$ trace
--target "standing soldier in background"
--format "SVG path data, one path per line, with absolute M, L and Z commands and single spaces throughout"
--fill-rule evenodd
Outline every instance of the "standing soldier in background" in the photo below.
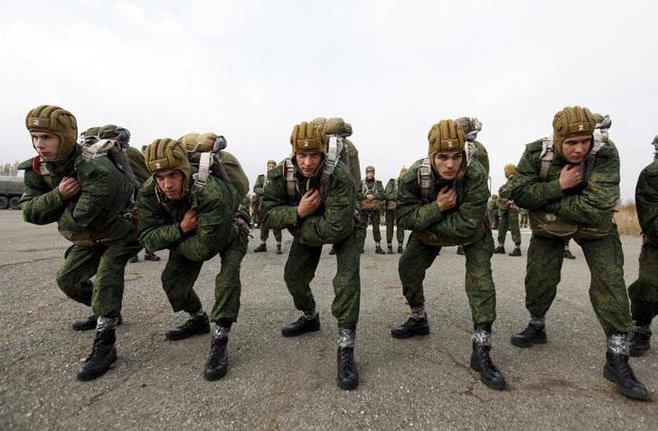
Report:
M 423 285 L 427 269 L 432 265 L 442 246 L 464 245 L 466 261 L 466 274 L 465 287 L 471 310 L 474 327 L 470 367 L 480 373 L 481 382 L 494 390 L 503 390 L 506 386 L 504 376 L 493 363 L 490 355 L 492 326 L 496 316 L 495 306 L 496 294 L 491 271 L 491 259 L 493 251 L 493 239 L 486 220 L 486 206 L 490 193 L 488 188 L 486 171 L 476 158 L 469 160 L 463 132 L 453 120 L 443 120 L 431 127 L 428 137 L 429 144 L 428 157 L 417 161 L 401 179 L 396 213 L 398 226 L 408 229 L 412 232 L 399 262 L 399 272 L 404 295 L 411 310 L 411 317 L 403 324 L 390 330 L 393 338 L 407 338 L 417 335 L 427 335 L 430 331 L 426 312 Z
M 171 341 L 181 340 L 196 335 L 210 332 L 209 320 L 193 287 L 205 262 L 220 254 L 221 268 L 215 279 L 215 301 L 211 316 L 212 321 L 217 325 L 212 337 L 210 350 L 204 370 L 204 379 L 209 380 L 218 380 L 226 374 L 228 367 L 227 343 L 230 330 L 238 316 L 241 290 L 240 273 L 241 262 L 247 250 L 248 232 L 245 221 L 246 216 L 240 213 L 240 201 L 237 190 L 230 182 L 207 173 L 207 178 L 202 179 L 199 172 L 195 177 L 186 151 L 181 142 L 170 139 L 157 139 L 146 148 L 145 161 L 152 176 L 143 186 L 138 202 L 139 218 L 139 239 L 145 247 L 155 250 L 169 248 L 169 257 L 161 276 L 162 286 L 174 311 L 186 311 L 190 317 L 184 324 L 166 331 L 166 338 Z
M 497 229 L 499 220 L 498 211 L 498 205 L 497 203 L 498 199 L 498 195 L 492 195 L 488 201 L 487 206 L 487 213 L 490 221 L 491 229 Z
M 261 212 L 262 199 L 264 194 L 264 188 L 268 183 L 267 174 L 259 174 L 253 188 L 254 194 L 258 200 L 259 213 Z M 260 235 L 261 243 L 258 247 L 254 249 L 254 253 L 267 252 L 267 247 L 266 242 L 269 236 L 269 228 L 261 224 L 260 227 Z M 281 229 L 272 229 L 276 242 L 276 254 L 282 254 L 281 244 L 282 240 L 282 234 Z M 267 171 L 275 168 L 277 163 L 273 160 L 269 160 L 267 163 Z M 259 221 L 261 218 L 259 214 Z
M 403 167 L 399 174 L 398 178 L 392 178 L 389 180 L 385 189 L 386 203 L 386 212 L 385 210 L 386 225 L 387 250 L 389 254 L 393 254 L 392 242 L 394 230 L 396 225 L 395 220 L 396 200 L 399 187 L 399 180 L 407 170 Z M 398 225 L 396 234 L 398 245 L 397 251 L 400 255 L 403 252 L 404 230 L 399 228 Z
M 623 253 L 616 226 L 613 222 L 613 210 L 619 199 L 620 162 L 616 146 L 596 132 L 597 124 L 588 108 L 567 107 L 555 114 L 553 121 L 553 136 L 528 144 L 507 191 L 516 204 L 529 210 L 532 232 L 527 261 L 527 271 L 525 279 L 526 304 L 531 320 L 525 330 L 511 337 L 511 343 L 520 348 L 546 343 L 545 316 L 556 296 L 563 259 L 565 239 L 572 238 L 582 247 L 591 275 L 590 296 L 593 308 L 607 338 L 606 360 L 603 372 L 605 378 L 614 383 L 618 392 L 632 399 L 649 400 L 649 394 L 644 385 L 637 380 L 629 363 L 629 345 L 626 337 L 632 326 L 623 273 Z
M 519 208 L 518 207 L 519 215 L 519 227 L 525 229 L 529 228 L 529 222 L 528 213 L 527 209 Z
M 361 188 L 357 196 L 359 203 L 359 208 L 362 220 L 366 228 L 370 222 L 373 227 L 373 235 L 376 245 L 375 253 L 380 254 L 386 254 L 381 247 L 381 234 L 380 229 L 381 217 L 381 209 L 386 198 L 383 186 L 381 181 L 375 179 L 375 168 L 372 166 L 367 166 L 365 170 L 366 175 L 361 184 Z M 362 247 L 361 253 L 364 253 Z
M 24 191 L 21 202 L 24 219 L 30 223 L 41 225 L 57 222 L 60 233 L 74 244 L 66 251 L 64 263 L 57 273 L 57 284 L 65 294 L 78 302 L 91 307 L 94 314 L 85 320 L 72 323 L 74 330 L 97 329 L 92 350 L 80 368 L 77 375 L 79 380 L 91 380 L 103 375 L 117 358 L 115 328 L 121 321 L 121 310 L 124 285 L 124 272 L 128 259 L 140 249 L 134 228 L 132 201 L 135 189 L 134 178 L 120 148 L 113 140 L 87 146 L 76 145 L 77 121 L 72 114 L 59 107 L 42 105 L 32 110 L 27 114 L 26 125 L 38 156 L 20 164 L 19 168 L 25 170 Z
M 655 149 L 655 160 L 642 171 L 637 182 L 635 199 L 638 217 L 642 229 L 643 243 L 639 261 L 639 279 L 628 287 L 631 303 L 631 314 L 634 321 L 634 326 L 629 337 L 631 356 L 640 356 L 650 349 L 651 328 L 651 322 L 658 313 L 658 135 L 653 142 Z
M 509 199 L 509 194 L 507 189 L 516 171 L 516 166 L 513 164 L 507 164 L 504 168 L 504 172 L 507 182 L 499 189 L 498 208 L 499 219 L 498 224 L 498 246 L 495 248 L 494 253 L 501 254 L 505 254 L 505 250 L 504 246 L 508 228 L 510 230 L 515 247 L 509 256 L 522 256 L 520 248 L 521 242 L 521 237 L 519 225 L 519 209 L 511 199 Z
M 251 230 L 252 229 L 254 224 L 251 212 L 251 196 L 246 194 L 242 202 L 242 203 L 244 210 L 249 216 L 250 219 L 252 220 L 249 226 Z
M 285 282 L 297 309 L 303 313 L 298 320 L 281 328 L 282 337 L 291 337 L 320 330 L 320 321 L 310 285 L 320 260 L 323 244 L 335 245 L 337 260 L 337 271 L 333 281 L 335 296 L 332 306 L 332 313 L 338 322 L 337 383 L 342 390 L 356 389 L 359 381 L 358 371 L 354 359 L 355 333 L 359 312 L 360 290 L 360 235 L 357 231 L 362 230 L 356 212 L 356 192 L 354 184 L 344 163 L 338 160 L 338 155 L 328 151 L 330 143 L 323 127 L 314 123 L 304 122 L 294 127 L 291 137 L 293 154 L 291 159 L 284 160 L 279 169 L 269 170 L 268 175 L 269 179 L 263 199 L 263 223 L 270 228 L 287 228 L 294 237 L 284 271 Z

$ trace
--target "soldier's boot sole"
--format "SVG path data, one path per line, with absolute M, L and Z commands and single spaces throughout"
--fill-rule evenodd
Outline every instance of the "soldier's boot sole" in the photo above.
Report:
M 84 363 L 77 375 L 77 379 L 81 381 L 90 381 L 100 377 L 106 373 L 110 369 L 112 364 L 116 361 L 117 355 L 116 348 L 113 347 L 109 355 L 105 359 L 102 367 L 96 369 L 90 370 L 84 369 Z
M 650 396 L 646 388 L 634 387 L 625 387 L 619 383 L 617 377 L 614 372 L 610 369 L 608 364 L 606 363 L 603 373 L 604 377 L 610 382 L 615 384 L 615 388 L 618 393 L 628 398 L 636 400 L 645 401 L 650 400 Z
M 527 348 L 531 347 L 536 344 L 547 344 L 547 337 L 534 337 L 530 338 L 524 337 L 520 337 L 517 335 L 513 335 L 510 340 L 511 344 L 517 347 L 523 348 Z

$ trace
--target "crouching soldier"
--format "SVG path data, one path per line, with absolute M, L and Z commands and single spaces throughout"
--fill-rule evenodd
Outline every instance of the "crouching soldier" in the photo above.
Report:
M 157 139 L 145 149 L 145 160 L 152 177 L 144 183 L 137 205 L 139 214 L 139 238 L 144 247 L 152 250 L 169 249 L 169 257 L 161 277 L 163 288 L 175 312 L 184 311 L 190 315 L 185 323 L 166 332 L 166 338 L 172 341 L 210 332 L 209 320 L 193 287 L 204 262 L 219 254 L 221 261 L 221 269 L 215 280 L 215 302 L 211 317 L 216 326 L 212 336 L 210 352 L 204 370 L 204 378 L 208 380 L 218 380 L 226 374 L 228 366 L 227 342 L 231 326 L 237 319 L 240 303 L 240 266 L 247 249 L 248 227 L 236 214 L 239 204 L 235 189 L 227 182 L 211 174 L 202 181 L 193 172 L 186 152 L 179 141 L 168 139 Z
M 466 276 L 465 285 L 474 324 L 472 343 L 471 367 L 478 372 L 483 383 L 492 389 L 503 390 L 506 386 L 504 376 L 493 363 L 490 354 L 492 325 L 496 317 L 495 308 L 496 294 L 492 276 L 490 261 L 493 253 L 493 241 L 486 214 L 488 200 L 490 196 L 487 184 L 487 173 L 478 160 L 467 160 L 463 131 L 451 120 L 442 120 L 431 128 L 429 135 L 429 158 L 419 160 L 401 177 L 396 214 L 398 227 L 413 231 L 399 262 L 399 272 L 405 298 L 411 309 L 411 316 L 404 324 L 391 330 L 393 338 L 407 338 L 416 335 L 428 335 L 430 330 L 424 306 L 423 283 L 426 273 L 439 253 L 442 246 L 463 245 L 466 262 Z
M 629 363 L 629 346 L 626 337 L 631 328 L 631 320 L 623 273 L 623 253 L 616 226 L 613 222 L 613 209 L 619 199 L 620 164 L 616 146 L 606 139 L 595 138 L 596 120 L 588 109 L 575 106 L 565 108 L 554 115 L 553 136 L 528 144 L 517 168 L 517 172 L 508 186 L 508 193 L 517 205 L 528 209 L 532 233 L 527 260 L 527 270 L 525 278 L 526 305 L 531 320 L 525 330 L 511 337 L 511 343 L 518 347 L 530 347 L 538 343 L 546 343 L 545 316 L 556 296 L 564 254 L 565 240 L 572 238 L 582 247 L 591 275 L 590 296 L 595 313 L 607 337 L 606 361 L 603 372 L 605 378 L 616 384 L 617 392 L 631 398 L 645 400 L 649 398 L 648 390 L 636 378 Z
M 74 322 L 74 330 L 97 329 L 92 351 L 80 367 L 77 376 L 79 380 L 91 380 L 103 375 L 117 358 L 115 328 L 121 321 L 121 310 L 124 285 L 124 272 L 128 259 L 140 249 L 132 219 L 132 201 L 135 185 L 131 175 L 121 169 L 105 147 L 77 145 L 77 122 L 72 114 L 56 106 L 40 106 L 27 113 L 26 124 L 38 156 L 18 166 L 25 171 L 24 188 L 21 204 L 24 218 L 27 222 L 41 225 L 57 222 L 60 233 L 74 244 L 66 251 L 64 263 L 57 273 L 57 284 L 65 294 L 76 301 L 92 308 L 93 315 L 85 320 Z M 113 150 L 120 152 L 111 142 L 106 142 Z M 89 280 L 95 275 L 94 281 Z
M 628 287 L 631 303 L 631 310 L 634 326 L 630 338 L 630 356 L 640 356 L 650 349 L 651 327 L 651 322 L 658 313 L 658 135 L 653 143 L 656 149 L 656 160 L 641 171 L 637 184 L 635 200 L 639 219 L 644 239 L 639 261 L 639 279 Z
M 359 378 L 354 358 L 355 334 L 359 311 L 360 289 L 360 239 L 363 235 L 363 227 L 359 225 L 356 209 L 356 192 L 354 183 L 344 163 L 338 160 L 336 151 L 328 152 L 329 140 L 321 127 L 304 122 L 294 127 L 291 138 L 293 156 L 268 173 L 269 180 L 264 192 L 262 203 L 263 225 L 273 229 L 288 228 L 294 237 L 284 271 L 284 278 L 296 308 L 303 313 L 297 321 L 282 328 L 282 334 L 285 338 L 320 330 L 320 321 L 310 284 L 320 260 L 323 244 L 333 244 L 337 254 L 337 273 L 333 280 L 335 295 L 331 312 L 338 321 L 337 378 L 338 386 L 344 390 L 355 389 L 358 384 Z

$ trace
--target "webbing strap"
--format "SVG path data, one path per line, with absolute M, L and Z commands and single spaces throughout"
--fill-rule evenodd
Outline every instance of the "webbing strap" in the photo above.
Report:
M 432 199 L 431 195 L 432 189 L 432 184 L 431 167 L 429 158 L 425 158 L 421 164 L 418 170 L 418 182 L 421 192 L 422 199 L 429 203 Z

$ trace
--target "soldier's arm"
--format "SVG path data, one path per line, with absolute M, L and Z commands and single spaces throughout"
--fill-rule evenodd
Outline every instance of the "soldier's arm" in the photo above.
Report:
M 384 200 L 386 199 L 386 195 L 382 184 L 381 181 L 376 181 L 376 183 L 374 191 L 375 199 L 380 200 Z
M 636 187 L 635 198 L 637 214 L 643 233 L 649 236 L 658 238 L 658 160 L 643 170 L 640 175 Z
M 232 198 L 228 187 L 223 181 L 219 180 L 215 182 L 209 182 L 201 192 L 197 209 L 198 213 L 198 221 L 196 229 L 189 235 L 185 236 L 178 247 L 179 251 L 189 260 L 200 262 L 210 259 L 227 245 L 233 238 L 232 234 L 233 224 L 233 212 Z
M 421 193 L 416 176 L 416 170 L 410 169 L 401 179 L 399 185 L 397 198 L 396 217 L 396 224 L 402 229 L 418 231 L 426 230 L 431 225 L 442 219 L 443 215 L 435 201 L 423 205 L 421 198 Z
M 356 197 L 357 201 L 360 201 L 366 198 L 363 192 L 363 182 L 361 182 L 358 187 L 356 191 Z
M 539 209 L 562 198 L 563 194 L 560 187 L 558 179 L 550 181 L 542 181 L 539 174 L 539 151 L 531 147 L 536 144 L 530 144 L 526 149 L 517 167 L 516 173 L 507 187 L 506 194 L 520 207 L 528 209 Z
M 163 209 L 161 208 L 154 191 L 154 184 L 152 178 L 145 183 L 141 191 L 137 201 L 138 219 L 138 228 L 139 242 L 148 250 L 155 251 L 172 247 L 182 239 L 183 235 L 178 223 L 171 223 Z
M 616 149 L 612 146 L 600 151 L 597 157 L 586 187 L 582 192 L 565 197 L 551 207 L 560 215 L 576 222 L 586 224 L 599 224 L 609 222 L 612 216 L 612 210 L 619 200 L 620 195 L 619 188 L 619 160 Z
M 286 182 L 283 176 L 281 169 L 274 169 L 268 172 L 269 179 L 268 183 L 264 188 L 264 194 L 262 199 L 260 208 L 261 214 L 261 223 L 265 226 L 272 229 L 283 229 L 296 226 L 298 221 L 297 212 L 297 206 L 291 204 L 286 188 Z
M 20 204 L 24 220 L 29 223 L 40 225 L 56 222 L 61 216 L 66 208 L 66 204 L 63 200 L 57 188 L 50 190 L 46 183 L 41 179 L 40 175 L 30 169 L 26 169 L 24 179 L 24 187 L 23 194 L 20 200 Z
M 264 175 L 259 175 L 254 185 L 253 192 L 258 196 L 262 196 L 264 193 Z

